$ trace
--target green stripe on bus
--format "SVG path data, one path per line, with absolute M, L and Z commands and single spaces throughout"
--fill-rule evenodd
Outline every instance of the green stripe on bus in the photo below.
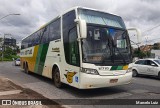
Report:
M 119 66 L 118 65 L 117 70 L 123 70 L 123 66 Z
M 116 70 L 118 66 L 112 66 L 110 70 Z
M 40 59 L 41 54 L 42 50 L 42 45 L 39 45 L 38 52 L 36 59 L 36 62 L 34 72 L 37 73 L 38 73 L 38 70 Z
M 123 70 L 123 66 L 112 66 L 110 70 Z
M 35 73 L 37 73 L 41 75 L 43 71 L 45 61 L 47 52 L 48 50 L 49 43 L 45 43 L 47 44 L 41 44 L 39 47 L 36 61 L 35 69 Z

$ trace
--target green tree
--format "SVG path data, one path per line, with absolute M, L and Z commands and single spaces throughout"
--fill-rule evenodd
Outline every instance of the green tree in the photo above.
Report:
M 133 57 L 137 57 L 142 58 L 146 57 L 146 55 L 142 50 L 141 52 L 140 48 L 136 49 L 133 51 Z
M 13 54 L 13 50 L 9 47 L 6 47 L 4 51 L 4 57 L 10 59 L 11 59 L 11 55 Z
M 146 54 L 147 57 L 151 57 L 151 52 L 149 51 L 147 51 Z
M 2 42 L 2 40 L 4 39 L 0 38 L 0 42 Z
M 147 56 L 146 55 L 143 51 L 140 51 L 139 55 L 139 59 L 140 57 L 141 59 Z

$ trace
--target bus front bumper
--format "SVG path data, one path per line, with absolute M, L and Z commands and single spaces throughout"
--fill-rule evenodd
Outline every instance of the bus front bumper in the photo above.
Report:
M 81 73 L 81 78 L 79 88 L 82 89 L 88 89 L 97 88 L 108 87 L 120 85 L 129 84 L 131 82 L 132 78 L 132 72 L 130 72 L 123 75 L 115 76 L 106 76 L 94 75 L 83 73 Z

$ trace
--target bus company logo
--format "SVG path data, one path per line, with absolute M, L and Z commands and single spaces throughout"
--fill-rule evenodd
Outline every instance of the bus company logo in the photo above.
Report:
M 60 49 L 58 48 L 52 48 L 52 51 L 50 52 L 60 52 Z
M 11 105 L 11 100 L 2 100 L 2 105 Z
M 67 72 L 67 74 L 64 74 L 67 79 L 68 83 L 72 83 L 73 81 L 73 76 L 78 72 Z

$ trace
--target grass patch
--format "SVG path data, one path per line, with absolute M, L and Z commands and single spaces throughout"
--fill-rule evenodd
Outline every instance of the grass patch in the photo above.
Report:
M 4 61 L 13 61 L 13 57 L 15 61 L 18 57 L 19 58 L 21 57 L 16 55 L 12 55 L 8 58 L 4 57 L 3 60 Z M 2 61 L 2 58 L 0 56 L 0 61 Z
M 7 58 L 3 58 L 3 61 L 14 61 L 11 59 Z M 0 58 L 0 61 L 2 61 L 2 58 Z

